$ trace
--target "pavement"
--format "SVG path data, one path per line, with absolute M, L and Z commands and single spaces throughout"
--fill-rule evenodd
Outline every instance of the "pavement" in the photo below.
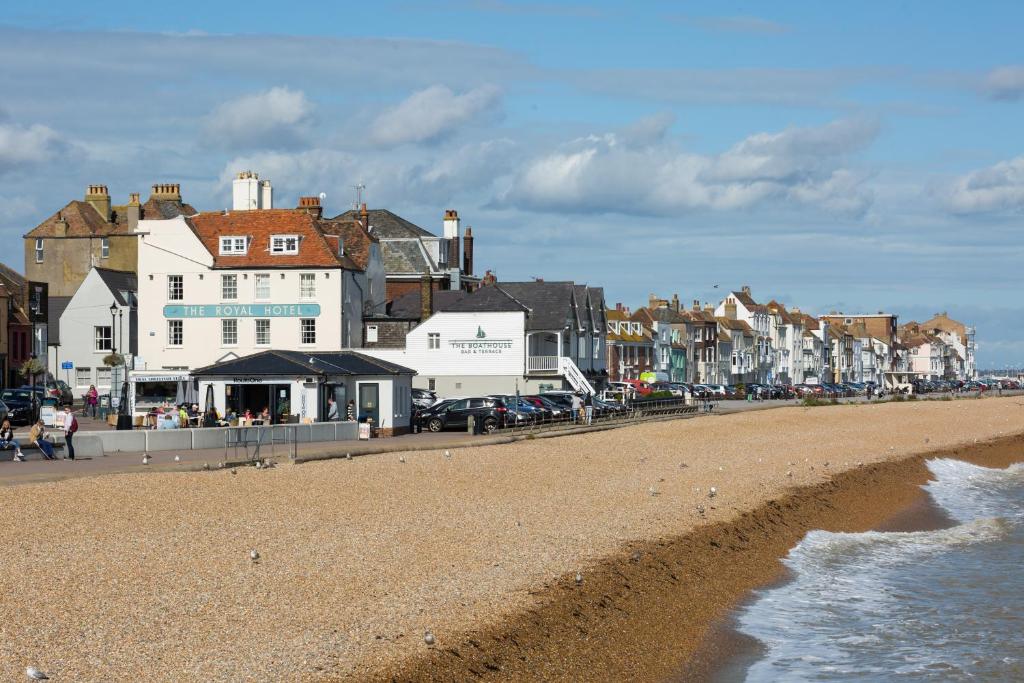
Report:
M 143 452 L 116 452 L 95 458 L 81 457 L 74 460 L 45 461 L 38 450 L 24 447 L 27 441 L 28 427 L 21 427 L 16 430 L 16 437 L 23 446 L 26 462 L 13 462 L 13 451 L 0 451 L 0 486 L 13 485 L 70 478 L 149 470 L 162 471 L 192 471 L 249 461 L 255 454 L 253 450 L 239 447 L 196 450 L 151 452 L 148 465 L 142 463 Z M 539 436 L 554 436 L 588 430 L 576 429 L 537 433 L 530 437 L 524 433 L 512 434 L 503 432 L 493 435 L 473 435 L 463 432 L 422 433 L 401 435 L 383 439 L 304 443 L 295 445 L 298 462 L 336 457 L 349 453 L 353 456 L 402 451 L 460 448 L 506 442 Z M 686 417 L 711 417 L 743 412 L 800 406 L 799 400 L 768 400 L 764 401 L 719 401 L 710 413 L 699 412 Z M 291 453 L 289 445 L 264 446 L 259 453 L 259 458 L 270 458 L 278 462 L 289 461 Z M 76 412 L 82 432 L 110 428 L 107 424 Z M 601 429 L 634 423 L 627 421 L 594 426 Z M 838 399 L 842 403 L 866 402 L 864 397 Z M 64 454 L 64 448 L 57 448 L 56 454 L 60 459 Z M 1005 396 L 1024 392 L 1004 392 Z

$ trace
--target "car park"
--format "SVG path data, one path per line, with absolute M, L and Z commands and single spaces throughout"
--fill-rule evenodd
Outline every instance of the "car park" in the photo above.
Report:
M 28 389 L 5 389 L 0 394 L 0 399 L 5 405 L 7 409 L 7 417 L 14 425 L 28 425 L 38 420 L 40 402 L 37 396 Z
M 484 432 L 491 432 L 506 426 L 508 418 L 508 408 L 501 399 L 489 397 L 470 397 L 472 398 L 457 399 L 429 408 L 419 419 L 420 425 L 432 432 L 438 432 L 448 429 L 467 429 L 470 416 L 474 419 L 475 424 Z

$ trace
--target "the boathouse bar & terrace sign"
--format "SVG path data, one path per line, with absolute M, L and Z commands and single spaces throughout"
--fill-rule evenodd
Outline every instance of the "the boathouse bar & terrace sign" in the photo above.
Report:
M 312 318 L 320 315 L 320 304 L 230 304 L 208 305 L 164 305 L 163 312 L 165 318 L 175 319 L 188 318 L 236 318 L 253 317 L 257 318 L 278 317 L 295 317 Z

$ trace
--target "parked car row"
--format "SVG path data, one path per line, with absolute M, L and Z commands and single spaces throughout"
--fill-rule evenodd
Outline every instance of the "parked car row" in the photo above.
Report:
M 572 392 L 553 391 L 539 394 L 523 395 L 496 395 L 443 399 L 439 400 L 428 406 L 418 405 L 414 396 L 414 422 L 420 429 L 436 432 L 452 429 L 468 429 L 470 416 L 478 430 L 489 433 L 507 427 L 575 420 L 572 409 Z M 592 401 L 594 418 L 600 418 L 625 412 L 627 408 L 621 404 L 605 401 L 595 397 Z M 422 402 L 427 401 L 426 397 L 421 397 Z

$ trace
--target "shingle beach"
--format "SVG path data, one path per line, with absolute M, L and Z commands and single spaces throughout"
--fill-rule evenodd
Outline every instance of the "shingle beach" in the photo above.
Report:
M 372 679 L 445 649 L 467 631 L 480 631 L 542 605 L 545 587 L 578 572 L 585 588 L 595 566 L 637 544 L 679 537 L 701 526 L 729 521 L 794 489 L 822 483 L 840 472 L 931 451 L 963 447 L 1024 431 L 1024 401 L 1017 398 L 784 409 L 640 425 L 611 431 L 459 450 L 385 454 L 260 470 L 122 474 L 0 488 L 0 680 L 18 680 L 31 663 L 58 681 L 291 681 Z M 433 648 L 423 642 L 427 629 L 437 637 Z M 633 678 L 644 679 L 652 670 L 640 667 Z

